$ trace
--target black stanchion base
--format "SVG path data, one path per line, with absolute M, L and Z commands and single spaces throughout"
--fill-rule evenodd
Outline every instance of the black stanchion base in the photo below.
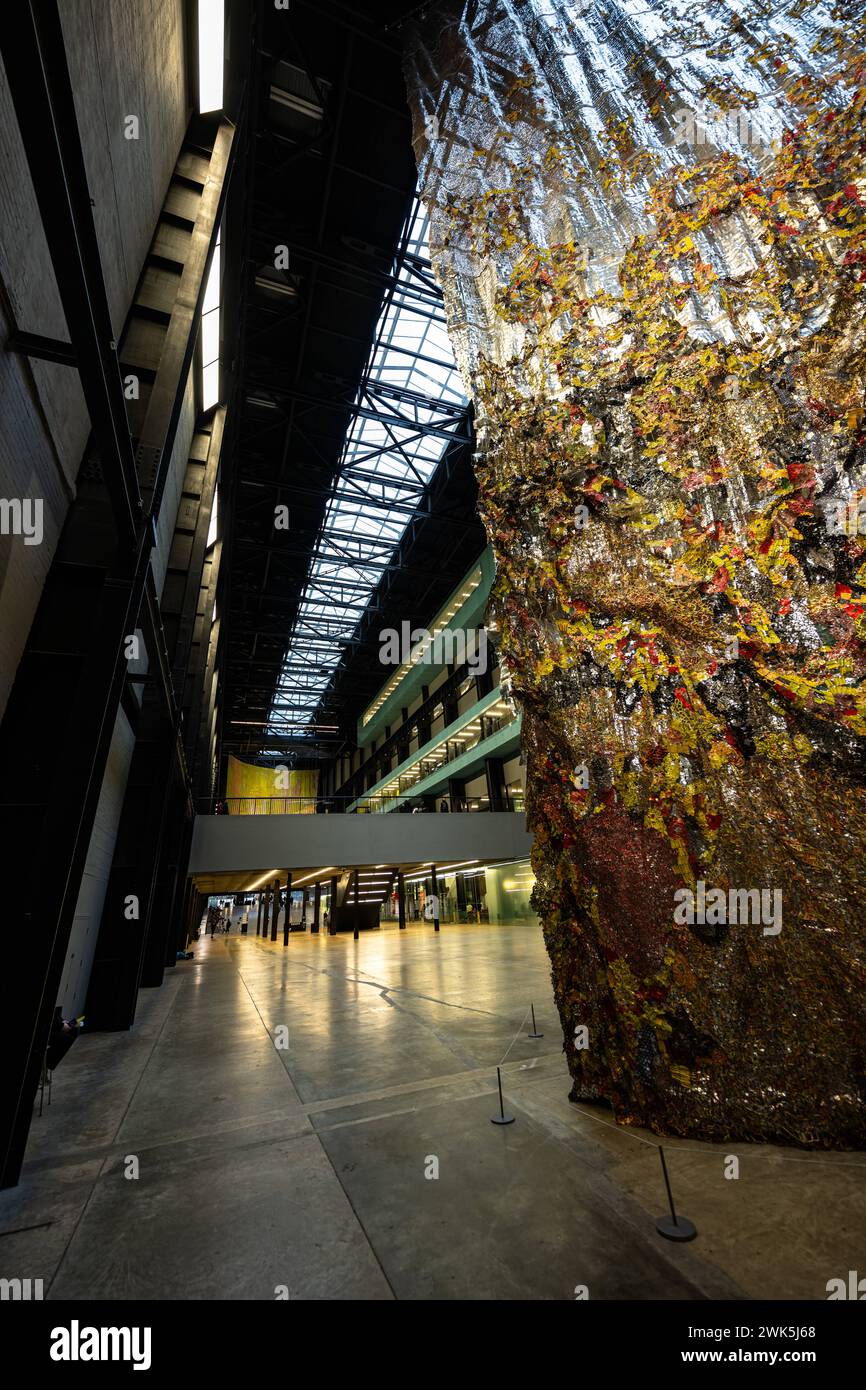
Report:
M 532 1032 L 526 1036 L 530 1039 L 540 1039 L 544 1037 L 543 1033 L 536 1032 Z
M 502 1116 L 498 1115 L 491 1118 L 491 1123 L 498 1125 L 507 1125 L 515 1122 L 515 1116 Z
M 656 1229 L 660 1235 L 669 1240 L 677 1242 L 687 1242 L 693 1240 L 697 1234 L 696 1228 L 692 1222 L 681 1216 L 675 1222 L 670 1214 L 656 1219 Z

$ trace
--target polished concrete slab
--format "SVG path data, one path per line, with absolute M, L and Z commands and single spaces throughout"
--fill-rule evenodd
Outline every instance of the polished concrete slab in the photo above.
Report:
M 136 1027 L 129 1033 L 82 1036 L 57 1071 L 51 1105 L 34 1122 L 21 1186 L 0 1196 L 0 1277 L 42 1277 L 52 1299 L 573 1299 L 583 1285 L 594 1299 L 825 1298 L 826 1281 L 861 1264 L 866 1215 L 865 1155 L 814 1155 L 762 1146 L 736 1145 L 741 1176 L 728 1180 L 725 1147 L 671 1140 L 665 1147 L 680 1209 L 698 1224 L 699 1239 L 690 1246 L 669 1246 L 653 1229 L 665 1202 L 655 1135 L 616 1127 L 607 1111 L 571 1105 L 545 951 L 537 925 L 390 929 L 352 937 L 293 933 L 289 945 L 233 936 L 199 940 L 193 961 L 179 964 L 160 990 L 143 991 Z M 497 1063 L 514 1125 L 494 1127 Z M 531 1001 L 544 1038 L 528 1039 Z

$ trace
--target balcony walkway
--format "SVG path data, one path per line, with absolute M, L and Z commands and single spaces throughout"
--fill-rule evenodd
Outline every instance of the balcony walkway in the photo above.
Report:
M 398 814 L 341 814 L 221 816 L 196 816 L 188 873 L 199 876 L 226 873 L 260 875 L 275 870 L 316 870 L 323 866 L 350 867 L 383 864 L 446 864 L 473 860 L 481 862 L 527 858 L 533 842 L 522 813 L 508 812 L 404 815 Z

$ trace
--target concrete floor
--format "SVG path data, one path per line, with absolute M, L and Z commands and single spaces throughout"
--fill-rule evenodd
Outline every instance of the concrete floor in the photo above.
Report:
M 199 941 L 194 961 L 177 965 L 161 990 L 143 991 L 134 1031 L 81 1037 L 56 1073 L 51 1106 L 33 1124 L 22 1184 L 0 1195 L 0 1277 L 42 1278 L 51 1299 L 275 1299 L 278 1291 L 294 1299 L 572 1299 L 583 1284 L 591 1299 L 826 1298 L 826 1280 L 862 1266 L 866 1208 L 863 1155 L 813 1155 L 761 1146 L 718 1147 L 673 1141 L 665 1147 L 679 1209 L 697 1224 L 700 1237 L 690 1246 L 668 1245 L 653 1230 L 665 1203 L 654 1136 L 615 1128 L 608 1112 L 571 1105 L 543 943 L 537 926 L 385 929 L 360 938 L 293 933 L 289 947 L 233 936 Z M 495 1065 L 507 1054 L 501 1073 L 514 1126 L 495 1127 Z M 531 1042 L 524 1016 L 532 999 L 544 1039 Z M 741 1155 L 738 1181 L 723 1177 L 727 1151 Z M 288 1029 L 288 1048 L 275 1046 L 279 1028 Z

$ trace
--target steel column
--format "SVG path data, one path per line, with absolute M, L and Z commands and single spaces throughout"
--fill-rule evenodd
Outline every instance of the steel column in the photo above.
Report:
M 313 921 L 311 930 L 311 934 L 318 934 L 319 930 L 320 920 L 321 892 L 321 883 L 317 882 L 314 887 L 314 898 Z
M 277 934 L 278 920 L 280 908 L 280 888 L 279 877 L 276 877 L 273 882 L 273 906 L 271 922 L 271 933 L 270 938 L 272 942 L 276 942 L 277 938 Z M 288 915 L 289 907 L 288 898 L 286 907 Z
M 287 876 L 286 901 L 283 940 L 284 947 L 288 947 L 291 927 L 291 904 L 292 882 L 292 873 L 288 869 Z M 304 892 L 304 903 L 306 900 L 306 889 Z

